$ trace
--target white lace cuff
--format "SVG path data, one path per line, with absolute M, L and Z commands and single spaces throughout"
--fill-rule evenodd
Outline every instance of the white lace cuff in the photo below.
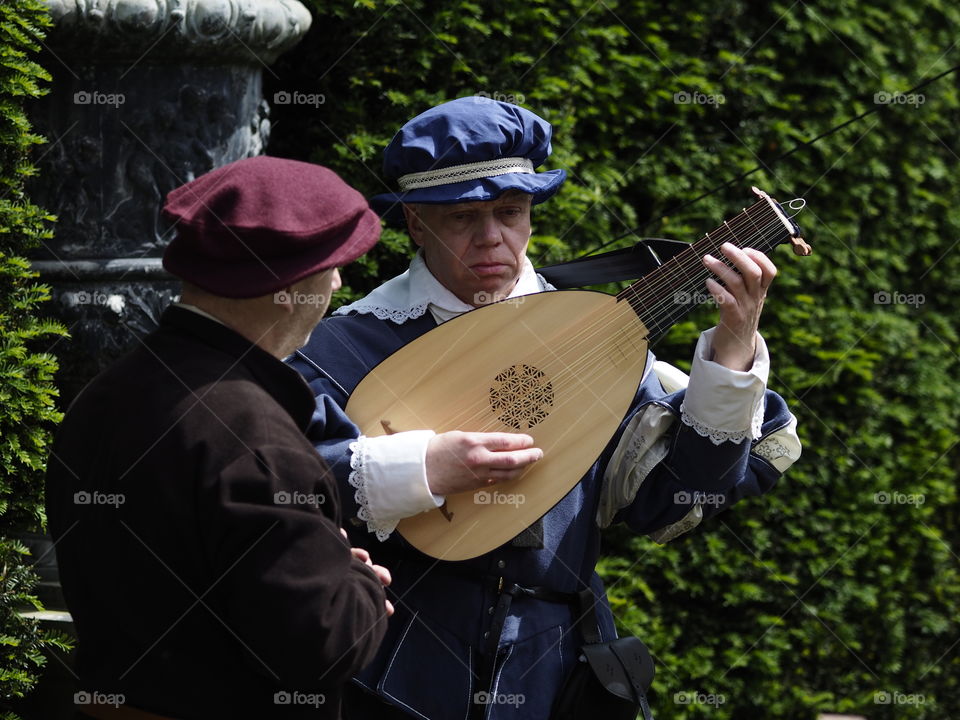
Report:
M 694 356 L 689 382 L 681 409 L 681 418 L 684 423 L 717 445 L 725 441 L 739 443 L 746 439 L 755 439 L 760 437 L 764 411 L 764 396 L 769 369 L 769 357 L 765 341 L 757 333 L 757 347 L 753 365 L 749 371 L 735 371 L 710 360 L 711 340 L 715 327 L 701 334 Z
M 358 517 L 367 522 L 368 531 L 376 533 L 378 540 L 385 541 L 402 519 L 439 506 L 443 503 L 443 497 L 432 494 L 427 483 L 425 465 L 427 445 L 435 433 L 429 429 L 375 437 L 362 436 L 350 444 L 351 462 L 350 485 L 355 488 L 355 499 L 359 507 Z

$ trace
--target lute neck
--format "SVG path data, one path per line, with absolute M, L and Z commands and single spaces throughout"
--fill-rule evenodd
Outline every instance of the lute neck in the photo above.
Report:
M 618 294 L 617 301 L 626 300 L 647 329 L 651 340 L 661 337 L 673 325 L 710 297 L 704 281 L 712 275 L 703 264 L 702 257 L 708 253 L 732 267 L 732 263 L 720 252 L 721 245 L 728 242 L 739 248 L 751 247 L 766 253 L 787 240 L 792 240 L 797 254 L 809 254 L 810 249 L 799 236 L 799 229 L 784 213 L 778 203 L 764 193 L 754 188 L 761 199 L 696 242 Z

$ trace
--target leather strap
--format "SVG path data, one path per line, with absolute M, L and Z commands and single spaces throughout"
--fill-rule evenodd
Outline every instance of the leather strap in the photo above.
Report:
M 557 289 L 565 289 L 641 278 L 675 255 L 689 247 L 687 242 L 658 238 L 643 238 L 632 247 L 582 258 L 537 269 L 536 272 L 541 275 Z
M 574 626 L 579 628 L 584 644 L 593 644 L 602 642 L 596 610 L 596 598 L 591 588 L 586 587 L 577 594 L 579 613 L 575 620 Z
M 577 619 L 576 623 L 586 646 L 602 643 L 596 611 L 596 597 L 588 586 L 579 593 L 580 615 Z M 637 669 L 637 663 L 624 656 L 622 652 L 622 646 L 616 642 L 608 643 L 609 649 L 618 660 L 628 683 L 632 686 L 642 714 L 642 720 L 654 720 L 653 715 L 646 697 L 646 689 L 640 684 L 640 676 L 631 671 Z M 649 679 L 652 680 L 652 674 Z
M 633 665 L 622 653 L 620 648 L 617 644 L 613 644 L 609 647 L 621 664 L 626 672 L 626 676 L 634 691 L 640 706 L 642 716 L 642 720 L 654 720 L 645 694 L 646 690 L 641 684 L 639 678 L 634 675 L 630 670 Z

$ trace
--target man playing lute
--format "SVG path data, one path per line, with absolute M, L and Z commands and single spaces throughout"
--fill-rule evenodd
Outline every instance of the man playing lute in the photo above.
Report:
M 565 180 L 565 171 L 534 172 L 550 153 L 551 126 L 519 106 L 481 98 L 462 98 L 428 110 L 403 126 L 385 151 L 385 175 L 399 182 L 401 192 L 375 196 L 370 204 L 390 221 L 404 221 L 418 249 L 409 269 L 320 324 L 309 342 L 290 362 L 306 377 L 318 400 L 313 429 L 318 450 L 338 476 L 347 516 L 353 515 L 352 545 L 375 546 L 381 562 L 392 570 L 396 612 L 375 661 L 358 675 L 344 702 L 344 717 L 503 718 L 549 718 L 561 687 L 575 665 L 582 639 L 575 629 L 578 611 L 562 599 L 588 587 L 597 601 L 598 632 L 604 641 L 617 636 L 596 566 L 601 528 L 620 521 L 663 544 L 742 498 L 767 492 L 801 452 L 794 419 L 781 397 L 765 389 L 770 359 L 757 329 L 764 297 L 777 269 L 762 252 L 725 245 L 720 250 L 730 264 L 708 254 L 702 264 L 717 277 L 706 282 L 719 307 L 720 323 L 699 338 L 690 377 L 649 357 L 628 411 L 582 480 L 539 520 L 496 549 L 460 563 L 436 560 L 412 548 L 395 529 L 402 520 L 442 506 L 446 497 L 511 482 L 545 456 L 527 433 L 449 431 L 404 427 L 365 437 L 344 411 L 354 387 L 383 359 L 446 321 L 493 301 L 553 290 L 527 260 L 531 206 L 548 200 Z M 402 399 L 406 388 L 389 389 Z

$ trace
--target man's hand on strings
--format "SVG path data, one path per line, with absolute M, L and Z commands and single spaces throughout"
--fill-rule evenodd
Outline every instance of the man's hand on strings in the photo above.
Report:
M 706 287 L 718 304 L 720 319 L 712 338 L 713 360 L 733 370 L 744 371 L 752 367 L 756 350 L 756 335 L 766 292 L 778 272 L 775 265 L 763 252 L 750 248 L 740 249 L 730 243 L 724 243 L 721 247 L 721 253 L 733 263 L 733 269 L 721 260 L 710 255 L 703 257 L 703 263 L 721 282 L 709 277 L 706 281 Z
M 436 435 L 428 443 L 426 457 L 427 480 L 433 494 L 444 495 L 474 490 L 516 478 L 530 465 L 543 457 L 543 451 L 534 447 L 534 440 L 530 435 L 499 432 L 490 433 L 450 431 Z

